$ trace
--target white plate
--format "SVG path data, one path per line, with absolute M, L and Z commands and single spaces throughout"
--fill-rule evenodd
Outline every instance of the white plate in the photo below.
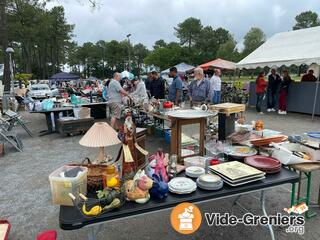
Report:
M 189 194 L 193 192 L 197 189 L 197 185 L 196 187 L 187 191 L 180 191 L 173 189 L 169 187 L 169 191 L 176 194 Z
M 186 119 L 204 118 L 217 115 L 217 112 L 213 112 L 189 109 L 186 110 L 179 110 L 167 112 L 166 115 L 167 115 L 171 117 L 185 119 Z
M 201 167 L 195 166 L 192 166 L 188 167 L 185 169 L 186 175 L 193 178 L 197 178 L 205 173 L 205 169 Z
M 190 178 L 182 177 L 177 177 L 170 180 L 170 182 L 168 184 L 170 189 L 171 189 L 177 192 L 194 191 L 193 189 L 196 188 L 196 183 L 192 180 Z
M 198 178 L 197 182 L 197 186 L 202 189 L 207 190 L 218 190 L 222 188 L 223 186 L 223 181 L 221 181 L 218 185 L 208 186 L 210 185 L 205 185 L 198 181 L 200 180 Z
M 203 184 L 219 184 L 222 180 L 223 179 L 219 176 L 215 174 L 204 174 L 200 176 L 199 175 L 198 181 L 202 183 Z

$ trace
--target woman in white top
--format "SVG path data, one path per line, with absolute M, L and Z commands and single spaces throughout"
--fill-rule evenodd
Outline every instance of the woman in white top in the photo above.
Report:
M 139 78 L 134 78 L 132 81 L 133 85 L 135 86 L 135 90 L 130 94 L 139 101 L 143 100 L 148 99 L 148 96 L 145 84 L 143 81 L 138 79 Z

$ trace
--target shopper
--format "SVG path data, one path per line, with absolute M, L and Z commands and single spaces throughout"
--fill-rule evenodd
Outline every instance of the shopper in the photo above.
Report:
M 198 68 L 194 69 L 194 75 L 195 79 L 191 82 L 189 87 L 190 101 L 191 106 L 195 105 L 199 105 L 210 102 L 210 83 L 208 80 L 204 79 L 203 69 L 201 68 Z
M 256 80 L 256 92 L 257 98 L 256 107 L 256 111 L 261 114 L 263 114 L 261 107 L 263 100 L 265 96 L 266 90 L 268 84 L 265 79 L 264 74 L 264 72 L 260 72 Z
M 152 71 L 152 80 L 149 84 L 150 92 L 151 97 L 153 97 L 157 99 L 164 99 L 165 97 L 165 81 L 160 77 L 156 71 Z
M 211 103 L 215 104 L 219 104 L 221 100 L 221 77 L 220 79 L 221 73 L 220 69 L 215 69 L 214 72 L 214 74 L 210 80 L 210 87 Z
M 170 68 L 169 76 L 174 79 L 169 87 L 169 92 L 168 99 L 176 105 L 179 105 L 180 101 L 181 103 L 182 93 L 182 88 L 183 86 L 181 78 L 178 76 L 177 69 L 176 67 L 175 67 Z
M 135 88 L 135 90 L 130 94 L 134 97 L 139 101 L 144 101 L 142 100 L 148 99 L 148 96 L 145 83 L 137 77 L 132 80 L 132 83 Z
M 283 73 L 283 77 L 282 81 L 280 85 L 279 103 L 279 108 L 278 113 L 281 114 L 287 114 L 287 98 L 289 87 L 292 81 L 292 80 L 288 72 L 288 70 L 284 70 Z
M 301 80 L 301 82 L 316 82 L 317 80 L 317 79 L 314 75 L 314 71 L 313 69 L 309 69 L 308 72 L 309 73 L 304 74 Z
M 279 89 L 280 84 L 281 82 L 281 78 L 279 74 L 278 75 L 275 68 L 273 68 L 272 70 L 271 68 L 271 73 L 268 77 L 267 99 L 267 111 L 270 112 L 276 112 L 275 107 L 277 103 L 277 97 Z
M 109 103 L 110 112 L 111 116 L 111 127 L 112 127 L 116 130 L 118 130 L 118 120 L 119 120 L 121 116 L 122 96 L 123 95 L 128 96 L 128 93 L 121 87 L 120 83 L 121 77 L 120 73 L 116 72 L 115 74 L 114 72 L 113 78 L 110 83 L 108 87 Z

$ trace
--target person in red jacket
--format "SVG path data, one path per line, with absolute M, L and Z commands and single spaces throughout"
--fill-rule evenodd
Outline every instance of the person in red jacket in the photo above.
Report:
M 261 106 L 266 92 L 267 84 L 268 86 L 267 82 L 264 77 L 265 76 L 264 72 L 260 72 L 256 80 L 256 92 L 257 96 L 256 109 L 258 113 L 263 114 L 262 109 L 261 111 Z

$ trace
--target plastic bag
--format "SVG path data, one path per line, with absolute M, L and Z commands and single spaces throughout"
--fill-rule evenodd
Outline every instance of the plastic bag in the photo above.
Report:
M 46 99 L 42 101 L 42 109 L 44 110 L 48 110 L 52 109 L 54 105 L 53 101 L 49 99 Z

